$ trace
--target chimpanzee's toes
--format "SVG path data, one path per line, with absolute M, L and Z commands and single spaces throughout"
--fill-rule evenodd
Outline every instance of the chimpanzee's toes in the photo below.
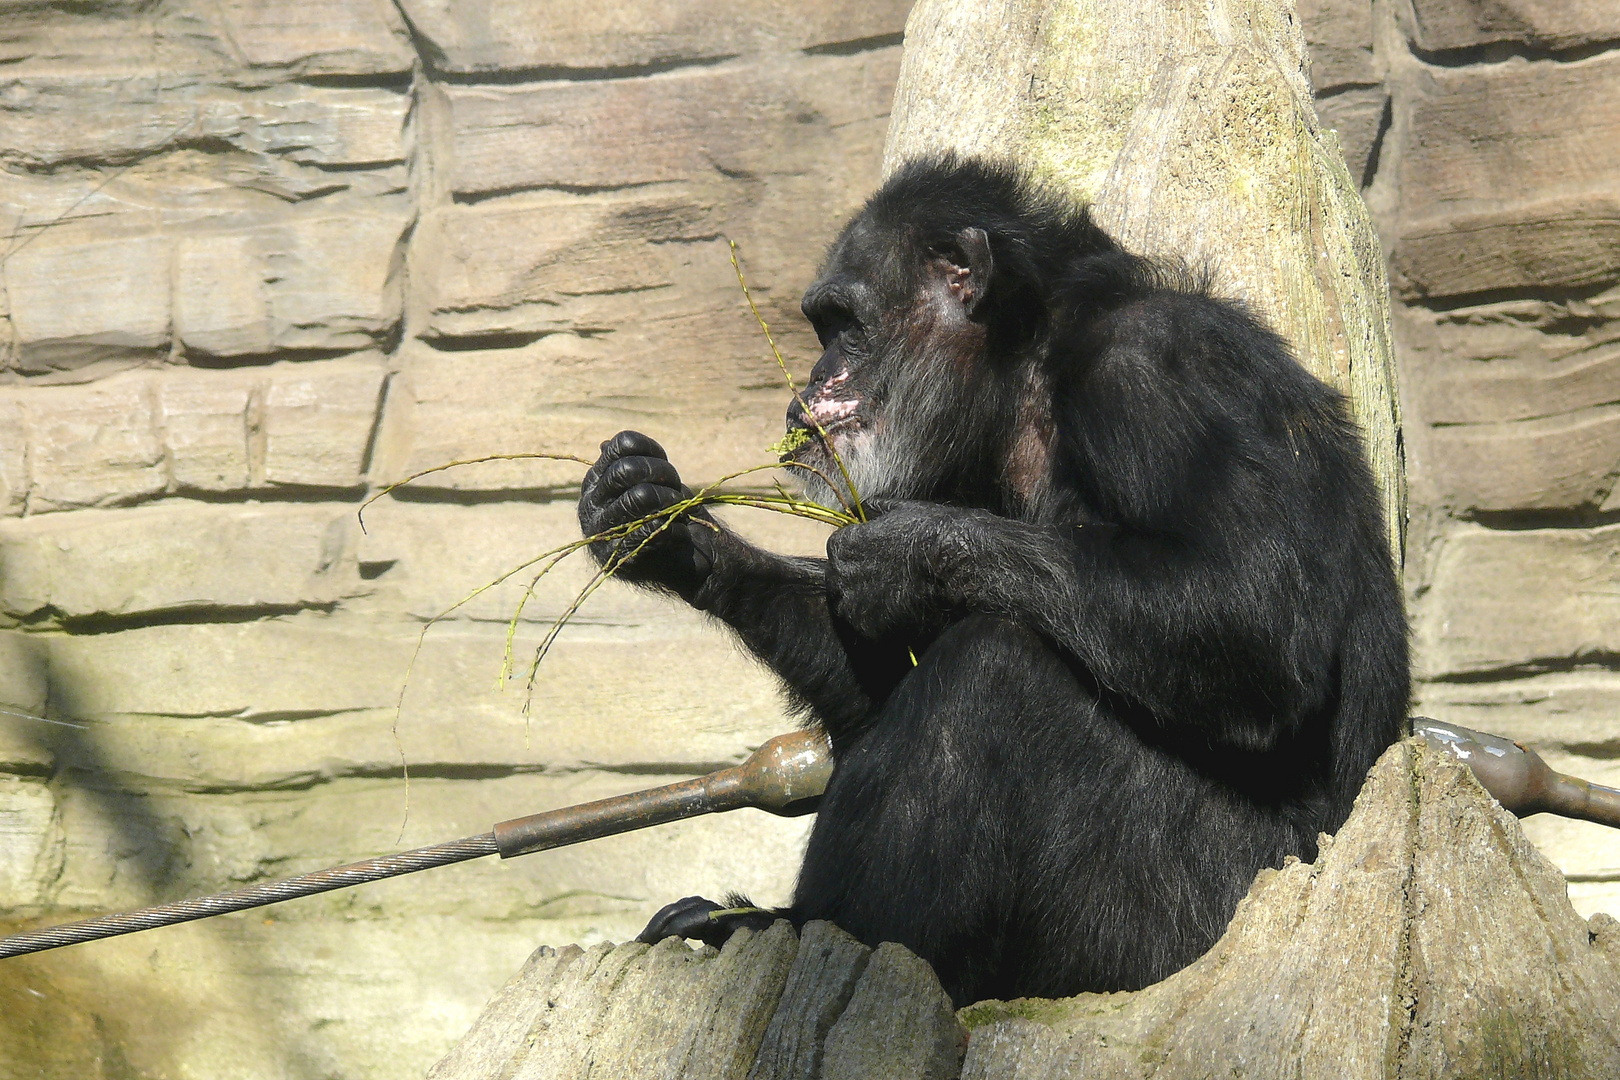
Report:
M 675 936 L 698 939 L 713 944 L 709 939 L 721 931 L 721 943 L 731 931 L 709 917 L 712 912 L 723 910 L 719 904 L 698 896 L 689 896 L 666 905 L 656 913 L 636 940 L 643 943 L 654 944 L 668 937 Z
M 656 914 L 636 940 L 644 943 L 653 944 L 668 937 L 675 936 L 698 940 L 716 948 L 722 947 L 738 929 L 765 930 L 781 916 L 777 912 L 756 907 L 745 897 L 733 893 L 729 896 L 725 907 L 701 897 L 687 897 L 667 905 Z

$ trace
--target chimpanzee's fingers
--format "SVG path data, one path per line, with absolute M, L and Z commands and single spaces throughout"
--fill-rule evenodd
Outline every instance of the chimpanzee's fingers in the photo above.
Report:
M 659 443 L 644 434 L 631 430 L 625 430 L 620 432 L 602 444 L 603 456 L 615 458 L 634 457 L 651 457 L 667 460 L 667 454 Z
M 582 488 L 588 491 L 597 480 L 612 464 L 624 457 L 643 456 L 668 460 L 667 456 L 660 445 L 649 437 L 633 430 L 624 430 L 600 444 L 598 459 L 588 470 L 582 482 Z
M 719 904 L 698 896 L 692 896 L 680 899 L 660 909 L 637 938 L 638 942 L 653 944 L 668 937 L 701 938 L 707 932 L 712 932 L 713 922 L 709 917 L 711 913 L 722 909 Z
M 646 483 L 677 489 L 683 487 L 678 472 L 666 459 L 645 456 L 619 458 L 605 469 L 597 482 L 598 500 L 605 502 L 639 484 Z
M 607 508 L 607 517 L 611 527 L 635 521 L 656 513 L 683 500 L 682 492 L 665 486 L 644 483 L 632 487 L 610 503 Z

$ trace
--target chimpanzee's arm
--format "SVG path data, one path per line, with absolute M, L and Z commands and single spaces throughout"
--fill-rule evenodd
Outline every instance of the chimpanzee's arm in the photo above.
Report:
M 1040 525 L 929 503 L 897 503 L 870 524 L 842 529 L 829 543 L 839 610 L 863 634 L 891 634 L 938 620 L 940 612 L 984 612 L 1004 615 L 1047 636 L 1080 661 L 1103 689 L 1166 723 L 1207 723 L 1216 740 L 1247 749 L 1264 749 L 1280 730 L 1319 702 L 1326 689 L 1318 674 L 1331 669 L 1316 652 L 1317 642 L 1299 639 L 1304 626 L 1294 605 L 1308 603 L 1282 568 L 1248 565 L 1175 541 L 1107 526 Z
M 776 672 L 798 704 L 809 709 L 834 738 L 859 727 L 903 672 L 904 646 L 862 641 L 830 610 L 825 583 L 825 560 L 782 556 L 753 546 L 700 510 L 653 536 L 645 529 L 620 544 L 637 554 L 614 571 L 621 579 L 673 593 L 726 623 L 749 649 Z M 658 443 L 637 432 L 622 432 L 602 445 L 602 456 L 584 478 L 579 509 L 582 528 L 589 536 L 639 519 L 690 495 Z M 602 563 L 612 556 L 612 544 L 593 544 L 592 554 Z
M 843 528 L 829 541 L 829 584 L 839 612 L 863 634 L 895 633 L 939 619 L 941 612 L 980 611 L 1004 615 L 1044 634 L 1073 655 L 1105 691 L 1169 727 L 1195 728 L 1214 743 L 1257 751 L 1330 702 L 1356 618 L 1388 620 L 1368 639 L 1402 641 L 1400 605 L 1371 478 L 1337 396 L 1304 373 L 1270 337 L 1209 306 L 1160 321 L 1207 347 L 1153 341 L 1152 327 L 1133 326 L 1134 340 L 1122 345 L 1095 341 L 1055 398 L 1059 436 L 1047 505 L 1065 507 L 1034 522 L 931 503 L 907 502 L 887 507 L 873 523 Z M 1220 346 L 1219 335 L 1250 338 Z
M 714 567 L 690 602 L 726 623 L 750 651 L 776 672 L 796 701 L 809 708 L 837 742 L 844 733 L 857 731 L 909 666 L 903 646 L 891 640 L 861 640 L 847 623 L 833 614 L 826 588 L 826 559 L 785 557 L 753 546 L 728 530 L 707 535 Z

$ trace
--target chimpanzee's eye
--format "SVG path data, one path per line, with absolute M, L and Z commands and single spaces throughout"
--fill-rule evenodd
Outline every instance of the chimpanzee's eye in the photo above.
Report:
M 811 323 L 823 348 L 830 348 L 839 337 L 844 337 L 847 341 L 861 330 L 860 322 L 856 319 L 847 291 L 834 284 L 815 289 L 806 296 L 802 310 Z

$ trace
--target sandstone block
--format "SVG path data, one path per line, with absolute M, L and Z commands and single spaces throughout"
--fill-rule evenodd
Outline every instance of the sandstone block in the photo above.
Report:
M 1620 527 L 1531 530 L 1504 532 L 1459 525 L 1443 539 L 1429 588 L 1418 603 L 1414 620 L 1414 642 L 1421 678 L 1470 675 L 1491 671 L 1530 672 L 1612 653 L 1620 636 Z
M 63 718 L 93 721 L 133 717 L 134 729 L 95 729 L 106 746 L 129 744 L 144 765 L 129 770 L 180 784 L 275 787 L 325 761 L 333 775 L 373 775 L 396 764 L 401 747 L 416 766 L 450 775 L 506 775 L 515 769 L 600 767 L 625 772 L 702 772 L 740 760 L 750 748 L 790 728 L 776 684 L 717 628 L 685 626 L 664 634 L 565 633 L 540 669 L 529 717 L 523 714 L 525 674 L 541 634 L 526 628 L 514 642 L 518 679 L 505 687 L 499 684 L 506 633 L 501 624 L 435 627 L 423 639 L 409 627 L 385 634 L 376 620 L 331 617 L 197 625 L 164 625 L 96 635 L 38 635 L 41 665 Z M 235 717 L 263 727 L 167 728 L 144 717 Z M 296 730 L 272 727 L 290 719 L 304 725 Z
M 1611 291 L 1589 300 L 1523 300 L 1458 307 L 1440 313 L 1406 306 L 1394 321 L 1403 352 L 1405 386 L 1423 421 L 1432 424 L 1461 425 L 1553 417 L 1611 404 L 1620 370 L 1620 292 Z
M 182 241 L 178 257 L 175 303 L 177 333 L 186 350 L 209 356 L 258 355 L 280 350 L 332 350 L 369 348 L 391 335 L 402 313 L 400 275 L 408 210 L 394 199 L 381 201 L 348 215 L 325 218 L 292 217 L 242 233 L 194 235 Z
M 156 235 L 134 235 L 106 238 L 89 225 L 65 224 L 49 229 L 15 251 L 0 268 L 0 275 L 9 298 L 15 364 L 27 372 L 74 367 L 108 356 L 131 352 L 155 352 L 167 348 L 171 321 L 169 288 L 171 251 L 169 241 Z
M 517 616 L 520 603 L 524 622 L 549 625 L 590 582 L 596 566 L 585 551 L 570 555 L 542 577 L 525 603 L 524 596 L 544 562 L 517 571 L 541 555 L 579 538 L 579 525 L 574 500 L 560 499 L 537 504 L 474 506 L 382 500 L 368 508 L 358 550 L 361 563 L 376 568 L 378 586 L 387 592 L 378 599 L 416 619 L 428 620 L 448 612 L 453 620 L 473 620 L 500 625 Z M 665 596 L 615 583 L 600 588 L 574 618 L 577 627 L 632 627 L 675 622 L 688 631 L 701 621 Z
M 350 536 L 355 529 L 349 507 L 276 505 L 241 507 L 184 504 L 134 508 L 105 513 L 53 514 L 0 523 L 0 556 L 7 570 L 0 587 L 0 608 L 18 618 L 47 611 L 65 618 L 136 615 L 170 611 L 242 608 L 288 609 L 329 603 L 359 588 Z
M 879 40 L 884 44 L 898 43 L 911 0 L 884 0 L 865 4 L 842 0 L 808 6 L 776 0 L 767 0 L 743 10 L 710 0 L 673 6 L 654 6 L 622 0 L 586 7 L 525 0 L 481 9 L 444 0 L 406 0 L 402 8 L 433 50 L 431 57 L 435 70 L 460 73 L 656 67 L 691 61 L 708 61 L 758 51 L 861 49 Z
M 268 374 L 263 407 L 264 479 L 267 484 L 332 488 L 355 488 L 363 483 L 373 430 L 376 424 L 386 373 L 381 364 L 363 360 L 343 360 L 318 363 L 276 365 Z
M 0 516 L 21 514 L 25 506 L 29 487 L 27 464 L 27 435 L 26 412 L 19 394 L 15 391 L 0 392 Z
M 153 380 L 148 372 L 130 372 L 87 385 L 31 388 L 24 399 L 28 426 L 31 484 L 28 509 L 33 512 L 115 504 L 162 492 L 167 484 L 162 444 L 158 432 Z
M 262 355 L 277 350 L 339 350 L 368 348 L 392 334 L 400 318 L 404 235 L 411 212 L 398 197 L 383 197 L 330 218 L 279 212 L 268 221 L 236 230 L 211 231 L 196 212 L 187 215 L 187 234 L 177 243 L 160 234 L 161 223 L 152 216 L 114 209 L 115 224 L 99 224 L 95 216 L 53 225 L 16 251 L 0 269 L 10 302 L 13 363 L 27 373 L 79 367 L 104 358 L 167 352 L 172 330 L 186 350 L 204 356 Z M 207 214 L 208 219 L 229 223 L 229 213 Z M 220 195 L 217 211 L 229 211 L 229 197 Z
M 61 867 L 62 837 L 54 797 L 44 781 L 0 775 L 0 907 L 12 909 L 40 904 Z
M 1608 194 L 1530 201 L 1498 211 L 1486 211 L 1404 222 L 1392 259 L 1397 287 L 1408 297 L 1467 295 L 1501 290 L 1585 288 L 1615 280 L 1620 271 L 1620 198 Z
M 846 125 L 887 117 L 898 67 L 898 47 L 855 56 L 813 56 L 759 63 L 681 70 L 643 78 L 552 82 L 518 88 L 450 86 L 445 89 L 451 115 L 453 163 L 448 182 L 456 193 L 475 195 L 548 187 L 616 187 L 708 177 L 716 173 L 734 176 L 818 168 Z
M 183 491 L 224 492 L 246 490 L 252 479 L 249 452 L 249 410 L 256 397 L 258 374 L 253 372 L 176 369 L 162 373 L 157 386 L 158 406 L 173 486 Z
M 0 631 L 0 706 L 35 717 L 44 715 L 49 697 L 49 670 L 48 647 L 44 637 L 13 630 Z M 10 729 L 21 732 L 32 731 L 38 734 L 38 729 L 31 726 L 15 725 Z
M 1382 81 L 1373 63 L 1373 7 L 1365 0 L 1302 0 L 1296 5 L 1299 21 L 1303 27 L 1309 52 L 1312 85 L 1318 94 L 1349 86 L 1372 86 Z M 1352 177 L 1359 177 L 1359 173 L 1352 169 Z
M 415 58 L 407 30 L 396 8 L 385 0 L 325 0 L 319 5 L 286 4 L 256 0 L 229 0 L 217 6 L 224 37 L 243 61 L 255 68 L 274 68 L 301 76 L 324 75 L 408 74 Z
M 262 233 L 188 235 L 180 239 L 177 250 L 174 288 L 175 332 L 189 354 L 220 357 L 269 354 L 273 348 L 271 318 L 267 303 L 269 290 L 263 276 Z
M 406 156 L 404 126 L 411 102 L 404 92 L 384 88 L 290 85 L 238 90 L 228 79 L 182 78 L 154 66 L 145 76 L 109 76 L 100 73 L 44 74 L 19 78 L 12 84 L 7 108 L 0 108 L 0 139 L 9 160 L 31 170 L 44 170 L 74 162 L 119 164 L 185 143 L 216 141 L 255 158 L 273 154 L 298 163 L 336 168 L 402 162 Z
M 503 625 L 517 616 L 520 603 L 524 623 L 549 625 L 591 581 L 596 567 L 584 550 L 568 556 L 541 577 L 525 603 L 524 595 L 543 563 L 512 573 L 543 554 L 580 538 L 575 500 L 564 497 L 534 505 L 515 503 L 467 506 L 388 499 L 370 505 L 365 514 L 366 533 L 357 540 L 361 566 L 370 568 L 379 591 L 373 602 L 425 621 L 453 609 L 450 618 Z M 630 633 L 684 634 L 704 625 L 702 617 L 668 596 L 611 581 L 597 590 L 570 623 L 593 631 L 621 628 Z M 718 511 L 723 521 L 753 541 L 774 550 L 793 554 L 824 555 L 827 528 L 784 515 L 738 508 Z
M 411 251 L 412 281 L 421 281 L 429 336 L 448 338 L 591 330 L 601 328 L 599 297 L 618 295 L 639 304 L 653 291 L 672 292 L 695 243 L 710 249 L 717 226 L 713 208 L 680 196 L 572 196 L 560 194 L 510 205 L 447 207 L 429 214 Z
M 263 720 L 355 710 L 392 708 L 410 652 L 409 641 L 325 632 L 273 621 L 192 625 L 162 625 L 115 633 L 61 636 L 48 642 L 48 655 L 56 702 L 69 718 L 95 719 L 117 714 L 192 716 L 240 716 Z
M 1620 407 L 1608 406 L 1557 416 L 1508 422 L 1435 427 L 1428 434 L 1426 483 L 1434 486 L 1444 504 L 1468 511 L 1487 512 L 1522 510 L 1599 510 L 1615 487 L 1616 468 L 1620 461 Z
M 402 312 L 400 272 L 403 265 L 405 234 L 411 216 L 408 208 L 397 200 L 379 201 L 373 214 L 312 219 L 291 225 L 282 246 L 267 253 L 266 262 L 280 280 L 270 296 L 275 345 L 281 349 L 319 349 L 364 348 L 379 344 L 393 334 Z
M 1495 0 L 1491 3 L 1472 3 L 1461 0 L 1414 0 L 1410 8 L 1397 8 L 1410 41 L 1424 52 L 1464 49 L 1500 42 L 1512 42 L 1543 49 L 1566 49 L 1590 43 L 1610 42 L 1620 36 L 1620 12 L 1604 0 Z
M 173 90 L 211 77 L 233 85 L 260 85 L 288 78 L 342 75 L 403 75 L 415 58 L 398 12 L 380 0 L 329 0 L 318 5 L 287 5 L 248 0 L 176 0 L 159 10 L 141 3 L 109 2 L 29 7 L 8 13 L 6 38 L 0 45 L 0 56 L 10 71 L 29 76 L 75 74 L 121 75 Z
M 1456 295 L 1517 287 L 1584 286 L 1620 275 L 1620 198 L 1612 179 L 1620 173 L 1620 62 L 1610 56 L 1573 63 L 1516 61 L 1474 68 L 1426 70 L 1404 100 L 1406 141 L 1399 155 L 1400 217 L 1392 259 L 1397 287 L 1409 296 Z
M 674 319 L 597 338 L 550 335 L 524 348 L 483 352 L 438 352 L 418 345 L 404 352 L 404 386 L 390 395 L 391 435 L 380 456 L 389 479 L 483 455 L 531 452 L 572 454 L 594 461 L 600 442 L 625 427 L 642 430 L 660 441 L 687 480 L 701 484 L 770 459 L 765 449 L 780 438 L 788 394 L 778 370 L 743 308 L 718 314 L 705 312 L 691 325 Z M 585 467 L 571 462 L 490 462 L 437 473 L 416 482 L 423 489 L 560 491 L 577 487 Z M 695 338 L 713 346 L 702 364 L 671 367 L 666 360 L 683 336 L 688 348 Z

